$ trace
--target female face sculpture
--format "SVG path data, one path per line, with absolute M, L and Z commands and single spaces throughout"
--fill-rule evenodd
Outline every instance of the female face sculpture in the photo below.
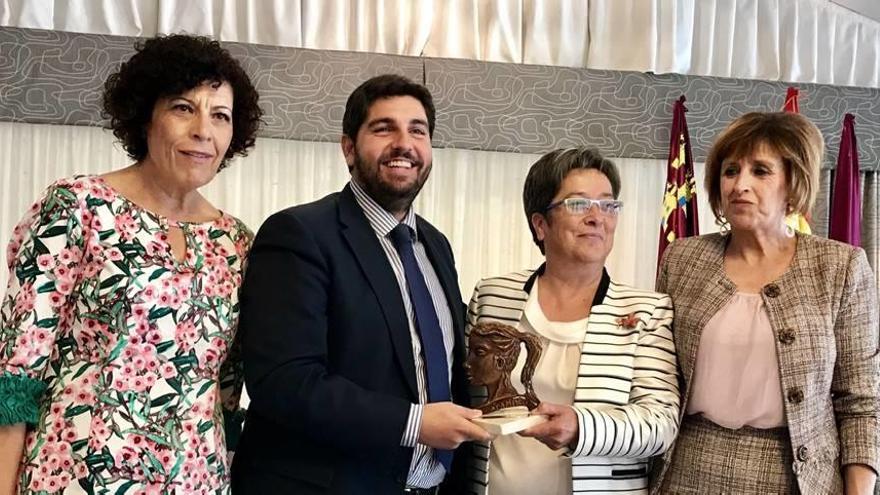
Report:
M 466 368 L 472 384 L 487 387 L 488 400 L 480 409 L 487 413 L 503 408 L 524 405 L 530 408 L 536 407 L 539 402 L 533 391 L 532 379 L 541 351 L 540 342 L 536 336 L 522 332 L 511 326 L 498 323 L 482 323 L 472 327 L 468 338 L 469 350 L 466 364 Z M 511 374 L 516 366 L 523 343 L 528 353 L 521 377 L 525 391 L 525 395 L 518 394 L 511 382 Z

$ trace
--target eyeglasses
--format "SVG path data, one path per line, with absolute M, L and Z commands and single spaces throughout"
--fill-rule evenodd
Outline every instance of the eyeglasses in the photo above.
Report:
M 610 216 L 617 216 L 623 206 L 622 200 L 608 199 L 601 199 L 597 200 L 588 198 L 578 197 L 571 197 L 549 204 L 545 211 L 549 211 L 559 206 L 564 206 L 567 212 L 572 215 L 584 215 L 591 209 L 593 205 L 596 205 L 601 213 Z

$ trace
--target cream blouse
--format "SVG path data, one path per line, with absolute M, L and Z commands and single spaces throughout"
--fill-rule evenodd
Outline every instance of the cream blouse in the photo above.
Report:
M 489 495 L 571 494 L 572 486 L 571 459 L 562 456 L 566 449 L 552 450 L 537 440 L 513 434 L 494 438 L 490 454 L 490 472 Z M 518 329 L 538 336 L 542 346 L 542 353 L 533 378 L 533 384 L 536 394 L 541 401 L 567 405 L 573 404 L 582 344 L 587 328 L 587 318 L 570 322 L 556 322 L 548 320 L 541 309 L 538 300 L 540 281 L 539 277 L 528 297 Z M 525 393 L 520 377 L 527 355 L 524 347 L 511 377 L 513 385 L 519 393 Z
M 772 428 L 786 425 L 776 349 L 776 340 L 760 294 L 738 293 L 710 319 L 702 333 L 696 359 L 690 398 L 686 414 L 700 414 L 718 425 L 732 429 L 748 426 L 759 428 Z

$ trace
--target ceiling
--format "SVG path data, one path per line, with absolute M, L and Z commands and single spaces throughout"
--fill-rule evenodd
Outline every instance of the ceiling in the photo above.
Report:
M 845 7 L 855 12 L 879 22 L 880 22 L 880 1 L 876 0 L 830 0 L 831 2 Z

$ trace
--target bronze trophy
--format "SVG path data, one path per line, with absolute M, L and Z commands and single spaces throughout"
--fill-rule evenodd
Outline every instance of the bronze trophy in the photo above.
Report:
M 493 322 L 478 324 L 471 328 L 468 337 L 468 352 L 466 367 L 472 385 L 486 387 L 488 400 L 478 407 L 485 414 L 473 421 L 494 435 L 502 435 L 517 432 L 547 420 L 545 416 L 529 414 L 529 410 L 534 409 L 540 402 L 533 389 L 532 379 L 542 351 L 540 341 L 537 336 L 517 330 L 514 326 Z M 515 368 L 523 347 L 527 353 L 520 379 L 525 390 L 525 394 L 519 394 L 511 383 L 511 375 Z

